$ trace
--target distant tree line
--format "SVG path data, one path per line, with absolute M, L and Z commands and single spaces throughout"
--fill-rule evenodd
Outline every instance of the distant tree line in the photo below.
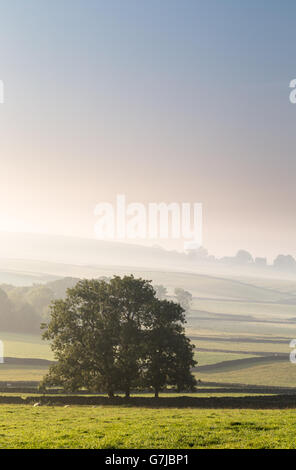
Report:
M 185 322 L 184 309 L 176 302 L 157 298 L 157 293 L 150 281 L 127 276 L 122 277 L 116 276 L 109 280 L 80 280 L 75 287 L 68 290 L 65 298 L 53 301 L 49 323 L 42 325 L 45 331 L 43 337 L 50 342 L 56 360 L 42 384 L 42 389 L 53 386 L 60 386 L 69 391 L 77 391 L 82 388 L 97 392 L 106 392 L 112 398 L 117 391 L 124 392 L 127 398 L 133 389 L 153 388 L 156 397 L 164 386 L 176 387 L 178 391 L 194 389 L 196 381 L 190 370 L 197 364 L 194 358 L 194 347 L 186 336 L 184 328 Z
M 49 282 L 45 284 L 35 284 L 31 286 L 18 287 L 4 284 L 0 286 L 0 320 L 1 330 L 11 332 L 40 334 L 40 322 L 48 319 L 50 303 L 55 299 L 65 296 L 67 288 L 72 287 L 78 282 L 77 278 L 66 277 L 58 280 Z
M 40 323 L 49 320 L 50 306 L 51 302 L 57 299 L 65 297 L 67 289 L 75 286 L 79 279 L 72 277 L 66 277 L 60 279 L 48 282 L 44 284 L 34 284 L 31 286 L 16 286 L 5 284 L 0 285 L 0 326 L 2 331 L 22 333 L 40 334 Z M 177 302 L 181 304 L 185 311 L 189 310 L 192 298 L 191 294 L 181 289 L 175 289 L 174 296 L 168 296 L 167 289 L 161 285 L 155 285 L 156 297 L 160 300 L 169 299 L 175 297 Z M 102 275 L 99 279 L 107 282 L 111 279 Z
M 189 311 L 191 307 L 193 298 L 191 293 L 187 291 L 182 288 L 175 288 L 174 291 L 174 298 L 175 296 L 177 302 L 181 305 L 185 312 Z M 167 290 L 167 288 L 162 285 L 155 285 L 153 286 L 154 288 L 156 297 L 160 300 L 168 299 L 169 298 Z
M 292 255 L 288 254 L 280 254 L 273 260 L 272 264 L 268 264 L 266 257 L 253 257 L 250 252 L 242 249 L 237 252 L 235 256 L 226 256 L 219 258 L 214 257 L 216 256 L 209 255 L 207 250 L 201 247 L 195 250 L 189 250 L 186 255 L 188 259 L 196 263 L 207 264 L 211 264 L 215 263 L 233 266 L 252 266 L 260 268 L 274 268 L 281 271 L 286 272 L 290 272 L 294 271 L 296 274 L 296 260 Z

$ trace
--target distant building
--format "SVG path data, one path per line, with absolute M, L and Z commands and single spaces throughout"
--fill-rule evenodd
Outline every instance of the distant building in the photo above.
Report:
M 255 264 L 258 266 L 267 266 L 267 259 L 263 257 L 256 257 L 255 260 Z

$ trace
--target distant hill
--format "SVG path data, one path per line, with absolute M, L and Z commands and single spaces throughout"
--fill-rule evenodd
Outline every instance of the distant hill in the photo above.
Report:
M 0 232 L 0 282 L 12 282 L 8 276 L 15 276 L 12 283 L 27 285 L 38 279 L 38 282 L 45 282 L 58 277 L 73 276 L 73 277 L 90 276 L 96 267 L 121 267 L 138 268 L 154 270 L 164 270 L 190 272 L 219 276 L 237 277 L 248 276 L 260 278 L 288 279 L 296 280 L 296 268 L 285 271 L 272 266 L 255 263 L 239 263 L 240 257 L 229 257 L 226 263 L 225 258 L 219 259 L 208 255 L 205 249 L 188 253 L 165 250 L 158 246 L 149 247 L 140 245 L 80 238 L 39 234 L 28 234 Z
M 49 261 L 57 263 L 73 264 L 78 265 L 100 265 L 104 264 L 142 266 L 156 267 L 162 265 L 172 265 L 178 263 L 187 263 L 187 257 L 181 253 L 167 251 L 159 247 L 148 247 L 124 243 L 103 241 L 94 239 L 86 239 L 71 237 L 40 234 L 32 234 L 10 233 L 0 232 L 0 258 L 30 260 Z

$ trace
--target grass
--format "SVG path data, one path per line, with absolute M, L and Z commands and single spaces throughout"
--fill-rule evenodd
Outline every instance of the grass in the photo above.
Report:
M 112 449 L 129 448 L 136 449 L 147 448 L 151 449 L 164 448 L 170 449 L 213 448 L 295 448 L 295 428 L 296 410 L 236 410 L 158 409 L 118 407 L 45 407 L 34 408 L 27 405 L 0 405 L 1 420 L 0 427 L 0 448 L 75 448 Z
M 193 340 L 193 342 L 196 346 L 198 355 L 200 355 L 199 348 L 204 349 L 209 349 L 212 353 L 225 351 L 225 355 L 229 351 L 235 351 L 236 354 L 240 354 L 240 352 L 244 352 L 249 353 L 250 357 L 254 352 L 259 353 L 272 353 L 270 354 L 279 353 L 290 353 L 291 349 L 289 346 L 289 341 L 282 343 L 264 343 L 259 341 L 257 342 L 239 342 L 238 340 L 230 341 L 215 341 L 214 336 L 212 340 L 204 339 Z
M 33 365 L 35 366 L 29 365 L 0 364 L 0 381 L 40 381 L 47 372 L 49 368 L 45 366 Z
M 238 301 L 232 302 L 225 300 L 217 300 L 210 298 L 212 299 L 196 299 L 193 304 L 193 308 L 200 311 L 205 311 L 213 314 L 224 314 L 236 316 L 239 315 L 251 316 L 264 321 L 275 319 L 280 320 L 289 320 L 295 318 L 295 305 L 276 303 L 266 303 L 262 302 L 258 303 L 253 301 L 243 302 Z
M 210 331 L 214 334 L 218 329 L 226 334 L 230 334 L 234 333 L 238 335 L 242 333 L 247 334 L 251 336 L 256 335 L 265 335 L 286 337 L 288 342 L 288 340 L 294 338 L 296 324 L 282 323 L 278 323 L 278 321 L 271 322 L 251 321 L 245 322 L 238 319 L 237 320 L 233 314 L 233 320 L 228 320 L 213 318 L 204 319 L 194 318 L 191 317 L 188 322 L 190 329 L 194 329 L 196 331 L 203 329 Z
M 289 387 L 296 387 L 296 365 L 288 362 L 277 362 L 252 366 L 244 368 L 238 367 L 228 368 L 221 372 L 216 372 L 211 373 L 207 372 L 198 372 L 195 376 L 203 381 L 216 382 L 223 382 L 252 385 L 276 386 Z
M 37 335 L 23 334 L 14 333 L 0 332 L 0 340 L 3 341 L 4 347 L 4 354 L 6 357 L 29 358 L 37 358 L 51 360 L 53 359 L 53 356 L 49 346 L 46 342 L 42 340 L 41 335 Z
M 126 448 L 183 448 L 296 448 L 295 435 L 296 410 L 264 410 L 206 409 L 136 408 L 125 406 L 71 406 L 67 408 L 55 406 L 35 407 L 23 405 L 0 405 L 0 448 L 103 448 L 107 449 Z M 253 385 L 296 386 L 296 366 L 285 361 L 243 367 L 230 363 L 236 359 L 246 359 L 255 353 L 290 353 L 289 342 L 294 336 L 294 325 L 285 322 L 296 317 L 295 306 L 283 303 L 287 295 L 296 293 L 296 282 L 246 279 L 236 280 L 189 274 L 146 271 L 140 274 L 167 286 L 170 294 L 176 286 L 189 290 L 194 296 L 194 312 L 188 316 L 188 334 L 195 336 L 204 336 L 204 340 L 196 339 L 198 365 L 214 364 L 223 361 L 230 361 L 226 368 L 212 372 L 200 372 L 195 375 L 204 382 L 239 383 Z M 42 341 L 40 336 L 2 333 L 0 338 L 4 343 L 6 357 L 53 359 L 48 345 Z M 0 381 L 39 381 L 48 369 L 43 366 L 0 364 Z M 208 393 L 194 395 L 205 397 L 226 395 L 221 393 L 211 393 L 210 387 Z M 227 396 L 249 396 L 248 393 L 231 394 L 227 392 Z M 274 343 L 264 343 L 264 339 L 274 340 Z M 210 351 L 198 351 L 199 346 Z M 242 315 L 251 317 L 243 320 Z M 248 342 L 239 340 L 249 338 Z
M 211 352 L 199 351 L 197 350 L 196 354 L 196 358 L 199 366 L 214 364 L 219 362 L 226 361 L 230 361 L 238 359 L 245 359 L 249 357 L 255 357 L 251 355 L 241 354 L 222 352 L 214 352 L 216 351 Z

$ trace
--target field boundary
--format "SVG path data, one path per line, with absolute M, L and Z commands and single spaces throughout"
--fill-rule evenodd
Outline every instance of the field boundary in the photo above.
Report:
M 177 408 L 230 409 L 296 409 L 296 394 L 293 395 L 256 396 L 246 397 L 186 397 L 188 396 L 155 398 L 149 397 L 132 397 L 128 399 L 121 397 L 115 397 L 111 399 L 106 397 L 62 396 L 42 396 L 38 397 L 30 396 L 26 397 L 16 396 L 0 396 L 0 404 L 43 406 L 69 406 L 73 405 L 88 406 L 121 406 L 136 407 L 159 408 Z

